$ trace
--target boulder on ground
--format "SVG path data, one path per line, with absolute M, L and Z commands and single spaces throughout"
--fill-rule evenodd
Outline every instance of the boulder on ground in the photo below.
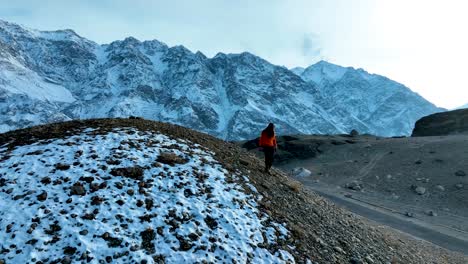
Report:
M 311 171 L 308 170 L 302 167 L 297 167 L 299 168 L 294 168 L 292 171 L 292 176 L 295 177 L 307 177 L 311 175 L 312 174 Z
M 359 132 L 357 130 L 353 129 L 352 131 L 351 129 L 350 136 L 355 137 L 359 135 Z
M 426 188 L 419 186 L 420 187 L 417 187 L 413 190 L 419 195 L 424 195 L 426 192 Z
M 429 216 L 433 216 L 434 217 L 438 216 L 438 215 L 435 211 L 431 210 L 427 210 L 425 213 Z
M 357 191 L 361 191 L 363 188 L 362 184 L 356 181 L 353 181 L 353 182 L 346 184 L 345 187 L 349 189 Z

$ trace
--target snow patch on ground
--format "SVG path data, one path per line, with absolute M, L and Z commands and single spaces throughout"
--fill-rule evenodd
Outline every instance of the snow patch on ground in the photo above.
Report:
M 171 139 L 165 135 L 139 131 L 132 128 L 122 128 L 103 134 L 96 133 L 90 128 L 81 134 L 61 139 L 45 140 L 8 150 L 3 145 L 0 152 L 0 259 L 4 258 L 7 263 L 28 263 L 38 261 L 48 262 L 59 261 L 70 263 L 85 261 L 92 263 L 112 262 L 127 263 L 140 263 L 143 259 L 152 264 L 163 260 L 167 263 L 223 262 L 230 263 L 294 263 L 291 253 L 279 249 L 278 243 L 284 243 L 290 232 L 281 224 L 275 223 L 264 213 L 258 210 L 257 203 L 260 198 L 254 187 L 250 187 L 253 194 L 247 194 L 241 182 L 250 185 L 247 178 L 237 174 L 229 174 L 213 157 L 212 153 L 199 146 L 186 141 Z

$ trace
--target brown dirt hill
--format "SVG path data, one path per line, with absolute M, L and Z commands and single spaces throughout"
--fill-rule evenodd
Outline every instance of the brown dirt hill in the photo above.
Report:
M 422 118 L 416 122 L 415 127 L 412 134 L 413 137 L 430 136 L 442 136 L 447 135 L 468 134 L 468 109 L 461 109 L 459 110 L 451 111 L 433 114 Z
M 264 198 L 260 204 L 261 210 L 267 213 L 276 221 L 285 224 L 292 234 L 288 241 L 289 245 L 284 245 L 294 256 L 297 263 L 302 263 L 309 259 L 316 263 L 467 263 L 468 259 L 462 256 L 442 249 L 426 242 L 412 239 L 388 228 L 379 226 L 338 207 L 332 203 L 314 193 L 304 190 L 298 182 L 290 179 L 282 172 L 274 170 L 271 176 L 261 173 L 263 162 L 253 155 L 231 143 L 225 142 L 207 135 L 174 125 L 137 119 L 94 119 L 83 121 L 74 121 L 41 126 L 9 132 L 0 135 L 0 146 L 12 149 L 16 146 L 27 145 L 42 139 L 52 139 L 79 134 L 87 128 L 96 128 L 93 133 L 100 134 L 106 133 L 116 128 L 133 127 L 141 131 L 155 131 L 176 138 L 184 139 L 203 146 L 215 153 L 215 158 L 229 171 L 240 171 L 249 178 L 252 183 Z

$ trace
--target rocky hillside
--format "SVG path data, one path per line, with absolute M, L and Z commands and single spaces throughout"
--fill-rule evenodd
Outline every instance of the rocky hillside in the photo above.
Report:
M 434 114 L 424 117 L 417 121 L 413 132 L 412 136 L 416 137 L 423 136 L 440 136 L 447 135 L 468 134 L 468 109 L 461 109 L 447 112 Z
M 102 119 L 59 123 L 0 134 L 0 221 L 0 263 L 69 263 L 80 261 L 95 263 L 125 262 L 150 263 L 212 262 L 263 263 L 465 263 L 467 259 L 420 241 L 412 240 L 388 229 L 368 222 L 301 188 L 299 184 L 278 171 L 267 177 L 260 172 L 262 162 L 234 145 L 203 134 L 172 125 L 136 119 Z
M 349 132 L 353 129 L 379 135 L 409 135 L 416 120 L 423 116 L 439 111 L 435 106 L 415 94 L 405 87 L 383 77 L 366 74 L 362 71 L 342 67 L 343 74 L 329 75 L 330 68 L 340 68 L 322 62 L 305 69 L 299 77 L 301 70 L 293 71 L 274 65 L 250 53 L 232 54 L 220 53 L 211 59 L 199 52 L 194 53 L 182 46 L 169 47 L 158 40 L 140 41 L 131 37 L 104 45 L 100 45 L 81 37 L 71 30 L 39 31 L 0 20 L 0 132 L 33 125 L 75 119 L 139 116 L 149 119 L 170 122 L 202 131 L 223 139 L 242 139 L 253 138 L 269 122 L 275 122 L 281 134 L 329 134 Z

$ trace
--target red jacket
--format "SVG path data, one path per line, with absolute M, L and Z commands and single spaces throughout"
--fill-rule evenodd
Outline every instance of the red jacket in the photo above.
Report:
M 269 137 L 266 133 L 262 131 L 259 143 L 260 148 L 261 147 L 277 147 L 276 137 L 275 136 L 271 137 Z

